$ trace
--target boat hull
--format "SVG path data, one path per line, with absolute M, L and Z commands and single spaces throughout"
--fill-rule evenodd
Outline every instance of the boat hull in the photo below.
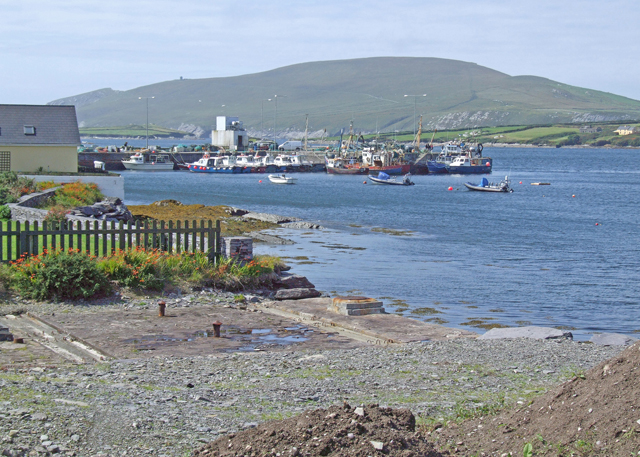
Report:
M 243 173 L 243 167 L 213 167 L 199 166 L 191 164 L 189 167 L 189 172 L 200 173 L 224 173 L 229 174 L 234 173 Z
M 492 168 L 491 165 L 487 166 L 483 165 L 481 166 L 459 166 L 455 167 L 449 166 L 448 171 L 449 174 L 488 174 L 492 172 Z
M 484 187 L 476 185 L 469 183 L 464 183 L 465 186 L 469 189 L 475 191 L 489 192 L 500 193 L 508 193 L 513 191 L 508 188 L 486 187 Z
M 327 167 L 326 170 L 328 174 L 352 175 L 359 175 L 368 174 L 369 168 L 362 167 L 344 168 L 339 168 Z
M 429 174 L 444 174 L 449 173 L 448 166 L 444 163 L 433 161 L 429 161 L 428 160 L 427 165 L 429 172 Z
M 403 164 L 401 165 L 379 166 L 370 166 L 369 169 L 370 172 L 382 172 L 386 173 L 390 175 L 404 175 L 410 172 L 411 164 Z
M 174 163 L 142 163 L 144 164 L 136 163 L 130 163 L 125 161 L 121 161 L 126 170 L 139 171 L 166 171 L 174 169 Z

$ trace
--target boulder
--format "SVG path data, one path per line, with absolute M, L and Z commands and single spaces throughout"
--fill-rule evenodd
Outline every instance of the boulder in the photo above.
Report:
M 305 288 L 316 288 L 306 277 L 300 275 L 287 273 L 281 273 L 279 280 L 280 285 L 284 288 L 288 289 Z
M 551 328 L 532 326 L 525 327 L 505 328 L 494 328 L 479 337 L 478 339 L 501 339 L 516 338 L 547 339 L 561 339 L 559 338 L 573 339 L 573 333 Z
M 598 334 L 594 334 L 589 341 L 594 344 L 598 345 L 609 346 L 627 346 L 632 344 L 638 339 L 626 335 L 614 333 L 600 333 Z
M 282 289 L 277 291 L 274 298 L 277 300 L 294 300 L 320 297 L 321 293 L 313 288 L 296 288 L 294 289 Z

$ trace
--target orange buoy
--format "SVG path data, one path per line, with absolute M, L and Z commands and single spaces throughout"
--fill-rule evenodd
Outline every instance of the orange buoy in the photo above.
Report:
M 486 166 L 489 167 L 491 166 L 491 163 L 490 162 L 486 162 Z
M 519 184 L 522 184 L 522 181 L 520 181 Z
M 575 194 L 574 195 L 573 193 L 572 198 L 575 198 Z
M 259 183 L 262 183 L 262 180 L 259 180 Z
M 595 225 L 598 226 L 599 226 L 599 223 L 596 222 Z
M 363 184 L 367 184 L 367 181 L 363 181 Z
M 450 191 L 454 190 L 452 189 L 454 188 L 450 186 L 448 189 Z

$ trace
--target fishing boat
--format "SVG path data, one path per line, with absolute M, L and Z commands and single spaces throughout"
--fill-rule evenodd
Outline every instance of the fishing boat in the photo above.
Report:
M 364 174 L 368 174 L 370 168 L 359 166 L 353 160 L 353 163 L 349 163 L 349 159 L 339 158 L 331 158 L 325 157 L 326 169 L 327 173 L 332 174 L 360 175 Z
M 376 148 L 364 148 L 362 154 L 362 162 L 363 166 L 369 168 L 369 171 L 379 172 L 383 172 L 389 175 L 404 175 L 410 172 L 410 164 L 405 164 L 394 160 L 394 155 L 392 151 L 382 150 L 376 150 Z
M 478 157 L 472 158 L 469 153 L 468 155 L 456 157 L 448 167 L 448 172 L 451 174 L 474 174 L 491 173 L 492 169 L 492 159 L 487 157 Z
M 168 154 L 159 154 L 147 152 L 138 152 L 133 155 L 127 160 L 123 159 L 121 162 L 127 170 L 148 171 L 165 171 L 174 169 L 174 165 Z
M 279 174 L 281 175 L 268 175 L 268 178 L 272 183 L 277 184 L 295 184 L 297 179 L 292 177 L 285 176 L 284 174 Z
M 369 174 L 369 178 L 374 184 L 392 185 L 407 186 L 414 185 L 410 178 L 410 174 L 408 173 L 403 176 L 402 181 L 398 181 L 394 176 L 393 178 L 388 174 L 383 172 L 379 172 L 377 177 Z
M 477 185 L 470 183 L 463 183 L 467 188 L 474 191 L 493 192 L 497 192 L 510 193 L 514 191 L 510 186 L 510 181 L 507 175 L 505 178 L 497 184 L 493 183 L 489 183 L 486 177 L 483 177 L 480 183 Z
M 225 165 L 225 157 L 221 156 L 216 157 L 212 157 L 208 154 L 204 154 L 202 158 L 195 162 L 189 164 L 189 171 L 196 173 L 240 173 L 243 171 L 243 167 Z
M 475 144 L 469 144 L 453 142 L 445 143 L 441 148 L 441 152 L 435 160 L 427 161 L 427 166 L 430 174 L 437 174 L 452 173 L 459 174 L 482 173 L 491 173 L 491 166 L 486 163 L 492 163 L 490 158 L 484 162 L 477 160 L 473 163 L 476 165 L 484 163 L 484 167 L 479 168 L 475 166 L 472 168 L 463 168 L 471 166 L 463 159 L 468 158 L 469 160 L 482 158 L 483 145 L 481 143 Z M 451 170 L 451 166 L 455 161 L 454 170 Z

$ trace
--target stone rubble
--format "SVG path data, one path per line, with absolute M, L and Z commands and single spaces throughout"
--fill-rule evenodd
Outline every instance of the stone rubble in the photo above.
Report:
M 195 448 L 226 434 L 255 426 L 270 419 L 296 415 L 309 408 L 327 408 L 345 401 L 357 405 L 376 404 L 396 408 L 408 408 L 416 415 L 429 416 L 442 421 L 460 407 L 472 409 L 499 400 L 503 394 L 507 403 L 524 401 L 571 376 L 619 353 L 621 348 L 564 340 L 500 339 L 499 340 L 460 339 L 453 341 L 415 343 L 391 347 L 370 346 L 357 349 L 271 352 L 239 352 L 219 355 L 207 354 L 197 357 L 151 357 L 146 359 L 116 360 L 94 364 L 45 366 L 4 366 L 0 372 L 0 455 L 9 456 L 119 456 L 124 455 L 185 456 Z M 213 302 L 234 307 L 234 294 L 204 290 L 198 293 L 170 295 L 166 300 L 176 307 L 201 306 Z M 94 304 L 47 303 L 41 304 L 17 300 L 12 304 L 0 305 L 0 313 L 7 314 L 16 310 L 61 313 L 72 307 L 74 311 L 91 312 Z M 118 304 L 100 304 L 124 309 L 141 305 L 125 293 Z M 258 294 L 244 296 L 248 301 L 261 301 L 263 297 Z

